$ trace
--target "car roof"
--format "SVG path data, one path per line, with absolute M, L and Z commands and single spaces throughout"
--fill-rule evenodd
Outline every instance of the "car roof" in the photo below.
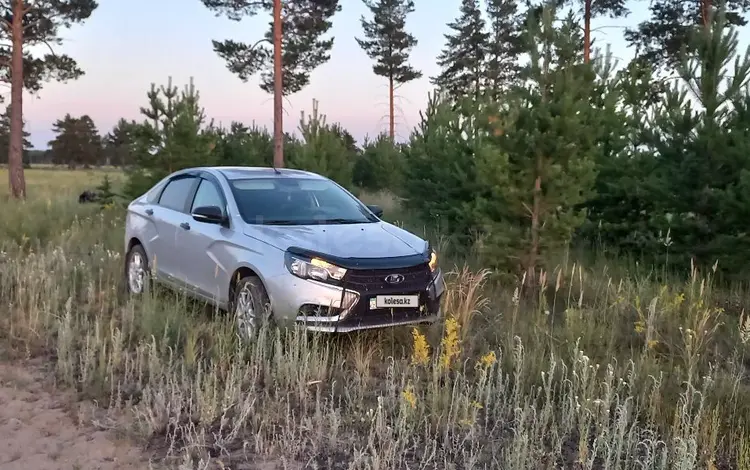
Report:
M 213 170 L 220 173 L 230 180 L 243 179 L 277 178 L 280 177 L 304 177 L 314 179 L 326 179 L 322 176 L 314 173 L 301 170 L 283 168 L 279 169 L 275 169 L 270 167 L 254 167 L 232 166 L 216 166 L 214 167 L 206 167 L 205 170 Z

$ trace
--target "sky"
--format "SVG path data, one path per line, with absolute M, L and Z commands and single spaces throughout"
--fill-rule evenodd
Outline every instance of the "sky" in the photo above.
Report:
M 53 137 L 52 123 L 66 114 L 91 116 L 104 136 L 120 118 L 143 120 L 138 109 L 147 105 L 146 94 L 152 84 L 163 85 L 171 77 L 174 85 L 183 88 L 192 79 L 200 94 L 201 104 L 209 118 L 226 125 L 233 121 L 272 127 L 272 96 L 260 90 L 256 77 L 244 83 L 226 68 L 225 62 L 213 52 L 211 40 L 233 39 L 253 43 L 265 33 L 271 16 L 264 15 L 235 22 L 215 15 L 198 0 L 100 0 L 100 6 L 86 22 L 63 32 L 63 44 L 55 50 L 74 57 L 86 74 L 81 79 L 66 83 L 49 83 L 35 96 L 27 94 L 24 99 L 24 116 L 33 146 L 42 150 Z M 360 17 L 368 12 L 360 0 L 341 0 L 342 10 L 335 16 L 331 33 L 335 39 L 330 61 L 312 72 L 310 86 L 287 99 L 284 128 L 289 133 L 297 130 L 301 111 L 311 112 L 314 98 L 319 102 L 319 112 L 325 114 L 328 122 L 339 122 L 359 141 L 387 130 L 388 94 L 386 79 L 373 75 L 372 63 L 354 39 L 361 35 Z M 407 28 L 420 41 L 411 54 L 412 65 L 423 72 L 423 78 L 404 85 L 397 90 L 396 111 L 397 137 L 405 140 L 419 120 L 419 111 L 425 107 L 431 87 L 429 77 L 439 73 L 436 58 L 443 46 L 448 23 L 457 17 L 460 0 L 415 0 L 415 11 L 407 19 Z M 595 19 L 592 23 L 595 46 L 603 49 L 609 43 L 614 58 L 624 63 L 632 56 L 622 37 L 624 27 L 647 19 L 646 2 L 638 2 L 627 19 Z M 744 30 L 740 38 L 743 48 L 747 35 Z

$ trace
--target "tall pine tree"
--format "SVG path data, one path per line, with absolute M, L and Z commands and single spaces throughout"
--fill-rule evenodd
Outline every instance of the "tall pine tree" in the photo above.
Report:
M 329 60 L 334 38 L 324 38 L 332 26 L 332 18 L 340 9 L 339 0 L 201 0 L 206 7 L 235 21 L 255 15 L 262 11 L 272 12 L 273 20 L 264 37 L 253 44 L 242 43 L 232 40 L 212 41 L 215 52 L 226 61 L 227 67 L 244 81 L 260 72 L 261 78 L 261 89 L 274 95 L 274 164 L 280 166 L 284 165 L 283 146 L 284 141 L 283 124 L 283 95 L 296 93 L 308 85 L 312 71 Z M 278 89 L 275 80 L 277 70 L 281 77 Z
M 15 198 L 22 199 L 26 197 L 26 188 L 23 167 L 23 93 L 24 89 L 34 92 L 40 89 L 44 81 L 52 80 L 63 81 L 79 78 L 83 73 L 74 60 L 67 55 L 56 53 L 52 48 L 62 42 L 60 35 L 61 29 L 86 20 L 99 5 L 95 0 L 1 0 L 0 5 L 2 11 L 0 38 L 7 40 L 4 46 L 0 46 L 0 60 L 5 66 L 0 74 L 0 80 L 10 83 L 12 108 L 8 156 L 10 193 Z M 37 45 L 51 52 L 41 56 L 31 52 Z
M 625 38 L 629 45 L 636 48 L 638 58 L 656 69 L 662 70 L 675 68 L 680 62 L 682 49 L 694 43 L 690 39 L 692 32 L 697 26 L 708 27 L 711 5 L 710 0 L 691 1 L 679 0 L 652 0 L 649 5 L 650 16 L 648 20 L 642 22 L 634 29 L 629 27 L 625 32 Z M 750 9 L 750 0 L 723 0 L 716 3 L 724 8 L 726 21 L 729 26 L 743 26 L 748 23 L 744 16 Z
M 63 119 L 58 119 L 53 125 L 53 131 L 57 136 L 48 143 L 55 164 L 66 164 L 71 168 L 82 166 L 87 168 L 101 163 L 103 152 L 102 140 L 94 122 L 87 114 L 74 119 L 70 114 L 66 114 Z
M 442 90 L 453 100 L 458 100 L 468 95 L 478 99 L 482 90 L 483 67 L 487 45 L 488 35 L 485 31 L 485 24 L 480 7 L 479 0 L 462 0 L 459 18 L 447 25 L 452 32 L 445 34 L 446 43 L 442 52 L 438 55 L 437 63 L 441 68 L 441 73 L 430 81 Z
M 486 89 L 494 99 L 497 99 L 500 93 L 516 82 L 520 68 L 518 61 L 519 55 L 523 52 L 523 45 L 520 30 L 521 16 L 518 11 L 517 0 L 487 0 L 486 9 L 488 36 L 486 44 L 484 73 Z
M 312 71 L 329 60 L 334 38 L 324 38 L 332 26 L 332 18 L 340 9 L 339 0 L 284 0 L 282 4 L 282 71 L 284 95 L 296 93 L 308 85 Z M 269 93 L 273 93 L 273 63 L 272 59 L 273 25 L 271 24 L 263 37 L 253 44 L 244 43 L 232 40 L 212 41 L 215 52 L 226 61 L 228 69 L 245 82 L 257 74 L 261 75 L 261 89 Z M 235 21 L 254 16 L 261 12 L 271 13 L 272 2 L 261 0 L 201 0 L 206 7 L 218 14 L 222 14 Z
M 562 4 L 571 4 L 581 7 L 584 25 L 583 29 L 584 39 L 584 47 L 583 52 L 584 62 L 589 63 L 591 59 L 591 47 L 592 43 L 591 32 L 591 22 L 594 17 L 607 15 L 611 18 L 620 18 L 628 15 L 629 11 L 626 7 L 626 0 L 565 0 Z
M 365 39 L 356 38 L 357 42 L 370 58 L 374 60 L 373 72 L 377 75 L 387 78 L 389 83 L 389 136 L 393 142 L 395 138 L 395 120 L 394 91 L 396 86 L 422 77 L 422 73 L 409 65 L 408 61 L 411 50 L 418 42 L 416 38 L 405 30 L 405 21 L 408 14 L 414 11 L 414 0 L 362 0 L 372 14 L 372 18 L 369 22 L 364 16 L 360 20 L 363 30 Z

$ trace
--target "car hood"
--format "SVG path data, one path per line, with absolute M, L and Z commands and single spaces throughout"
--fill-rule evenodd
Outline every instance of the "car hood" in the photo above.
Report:
M 293 247 L 297 247 L 342 258 L 375 258 L 409 256 L 423 253 L 426 245 L 424 240 L 411 233 L 393 225 L 382 221 L 373 223 L 290 226 L 248 225 L 245 229 L 245 234 L 283 250 Z

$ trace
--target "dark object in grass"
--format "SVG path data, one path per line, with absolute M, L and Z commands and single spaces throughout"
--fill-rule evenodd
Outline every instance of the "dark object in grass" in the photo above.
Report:
M 96 202 L 99 200 L 99 196 L 96 192 L 88 190 L 84 190 L 79 196 L 78 201 L 80 203 L 85 203 Z

